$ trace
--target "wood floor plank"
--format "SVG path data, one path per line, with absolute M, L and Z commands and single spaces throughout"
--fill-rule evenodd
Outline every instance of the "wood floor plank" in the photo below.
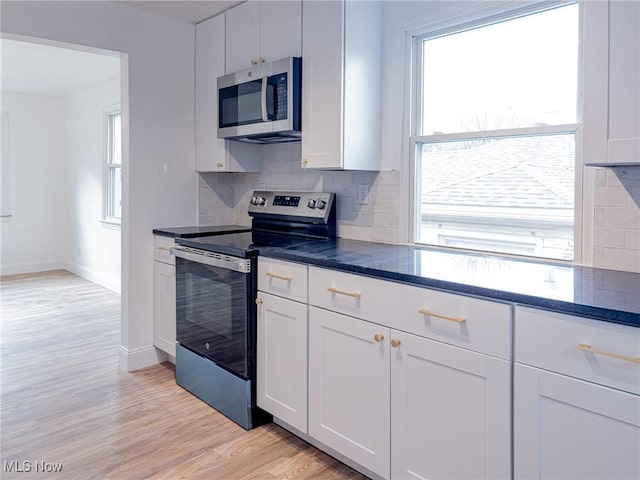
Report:
M 168 363 L 129 373 L 119 371 L 118 350 L 120 339 L 120 296 L 65 271 L 0 277 L 1 308 L 0 355 L 0 452 L 3 479 L 53 479 L 176 480 L 211 479 L 216 480 L 351 479 L 358 480 L 366 478 L 272 423 L 247 432 L 177 385 L 174 366 Z M 61 472 L 40 471 L 56 463 L 62 464 Z

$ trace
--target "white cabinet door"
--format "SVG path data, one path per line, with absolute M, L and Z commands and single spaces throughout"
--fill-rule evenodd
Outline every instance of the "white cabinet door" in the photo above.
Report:
M 257 63 L 272 62 L 283 58 L 301 55 L 302 23 L 301 19 L 302 13 L 301 0 L 281 1 L 254 1 L 250 0 L 231 9 L 226 12 L 226 73 L 228 74 L 247 69 Z
M 225 140 L 217 138 L 218 112 L 217 77 L 225 74 L 225 15 L 223 14 L 196 25 L 196 105 L 196 170 L 201 172 L 224 171 L 226 161 Z
M 308 328 L 307 305 L 268 294 L 259 291 L 258 295 L 257 366 L 257 405 L 302 432 L 307 433 L 307 332 Z
M 252 60 L 256 62 L 260 56 L 260 2 L 256 1 L 248 1 L 226 11 L 226 73 L 228 74 L 247 69 L 251 67 Z
M 175 266 L 157 261 L 154 261 L 154 345 L 169 354 L 175 357 L 176 353 L 175 349 L 176 341 L 176 303 Z
M 609 8 L 609 118 L 608 161 L 612 163 L 635 163 L 640 165 L 640 2 L 633 1 L 611 0 Z
M 287 0 L 285 1 L 276 1 L 260 2 L 260 58 L 270 62 L 289 57 L 301 57 L 302 27 L 302 0 Z
M 309 435 L 366 468 L 385 478 L 390 476 L 390 405 L 389 329 L 364 321 L 310 306 L 309 311 Z
M 402 479 L 489 478 L 510 478 L 511 472 L 511 362 L 408 334 L 391 331 L 392 341 L 400 341 L 400 345 L 391 349 L 391 446 L 392 478 Z
M 381 58 L 382 2 L 340 1 L 304 1 L 302 15 L 302 50 L 303 54 L 302 97 L 302 168 L 321 169 L 376 170 L 380 169 L 381 103 Z
M 640 479 L 640 396 L 613 389 L 516 363 L 514 373 L 514 456 L 515 478 L 562 479 Z

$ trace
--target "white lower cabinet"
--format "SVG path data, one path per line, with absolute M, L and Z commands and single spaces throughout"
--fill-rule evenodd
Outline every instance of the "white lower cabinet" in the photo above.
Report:
M 382 477 L 397 479 L 450 478 L 511 478 L 511 362 L 384 327 L 377 324 L 310 306 L 309 318 L 309 433 L 312 437 Z
M 514 423 L 514 469 L 516 478 L 557 479 L 640 479 L 640 360 L 640 328 L 517 306 L 515 314 Z
M 257 405 L 302 432 L 307 433 L 307 306 L 308 305 L 262 292 L 258 292 L 257 345 Z
M 391 331 L 392 342 L 399 345 L 391 350 L 391 477 L 395 479 L 479 479 L 483 478 L 500 479 L 511 477 L 511 362 L 413 335 Z
M 637 395 L 524 365 L 515 363 L 514 422 L 515 478 L 556 479 L 640 479 L 640 400 Z
M 384 478 L 388 478 L 390 469 L 390 400 L 389 329 L 372 323 L 314 307 L 309 307 L 309 435 L 329 447 Z
M 175 357 L 176 351 L 176 303 L 175 266 L 155 260 L 154 265 L 154 346 Z
M 175 259 L 169 250 L 175 243 L 173 238 L 156 235 L 154 239 L 154 276 L 153 339 L 154 346 L 175 358 L 176 352 L 176 292 Z

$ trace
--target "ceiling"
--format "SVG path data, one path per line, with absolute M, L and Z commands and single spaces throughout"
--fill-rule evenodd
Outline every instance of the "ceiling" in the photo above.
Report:
M 199 23 L 241 3 L 246 0 L 144 0 L 134 0 L 130 1 L 116 0 L 116 3 L 118 3 L 186 21 L 193 24 Z
M 54 96 L 65 96 L 116 77 L 120 75 L 120 58 L 39 44 L 6 39 L 0 39 L 0 49 L 1 65 L 0 86 L 3 91 Z

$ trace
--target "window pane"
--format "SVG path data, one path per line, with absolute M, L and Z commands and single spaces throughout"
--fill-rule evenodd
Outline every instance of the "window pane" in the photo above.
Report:
M 423 41 L 423 78 L 422 135 L 503 129 L 533 126 L 576 123 L 578 41 L 578 6 L 574 4 L 559 8 L 471 30 Z
M 111 115 L 111 156 L 110 163 L 121 165 L 121 114 Z
M 108 179 L 109 187 L 108 210 L 107 216 L 113 218 L 121 218 L 121 167 L 109 167 L 109 175 Z
M 573 258 L 575 155 L 575 134 L 548 135 L 476 139 L 418 144 L 418 223 L 416 241 L 420 243 L 569 260 Z

